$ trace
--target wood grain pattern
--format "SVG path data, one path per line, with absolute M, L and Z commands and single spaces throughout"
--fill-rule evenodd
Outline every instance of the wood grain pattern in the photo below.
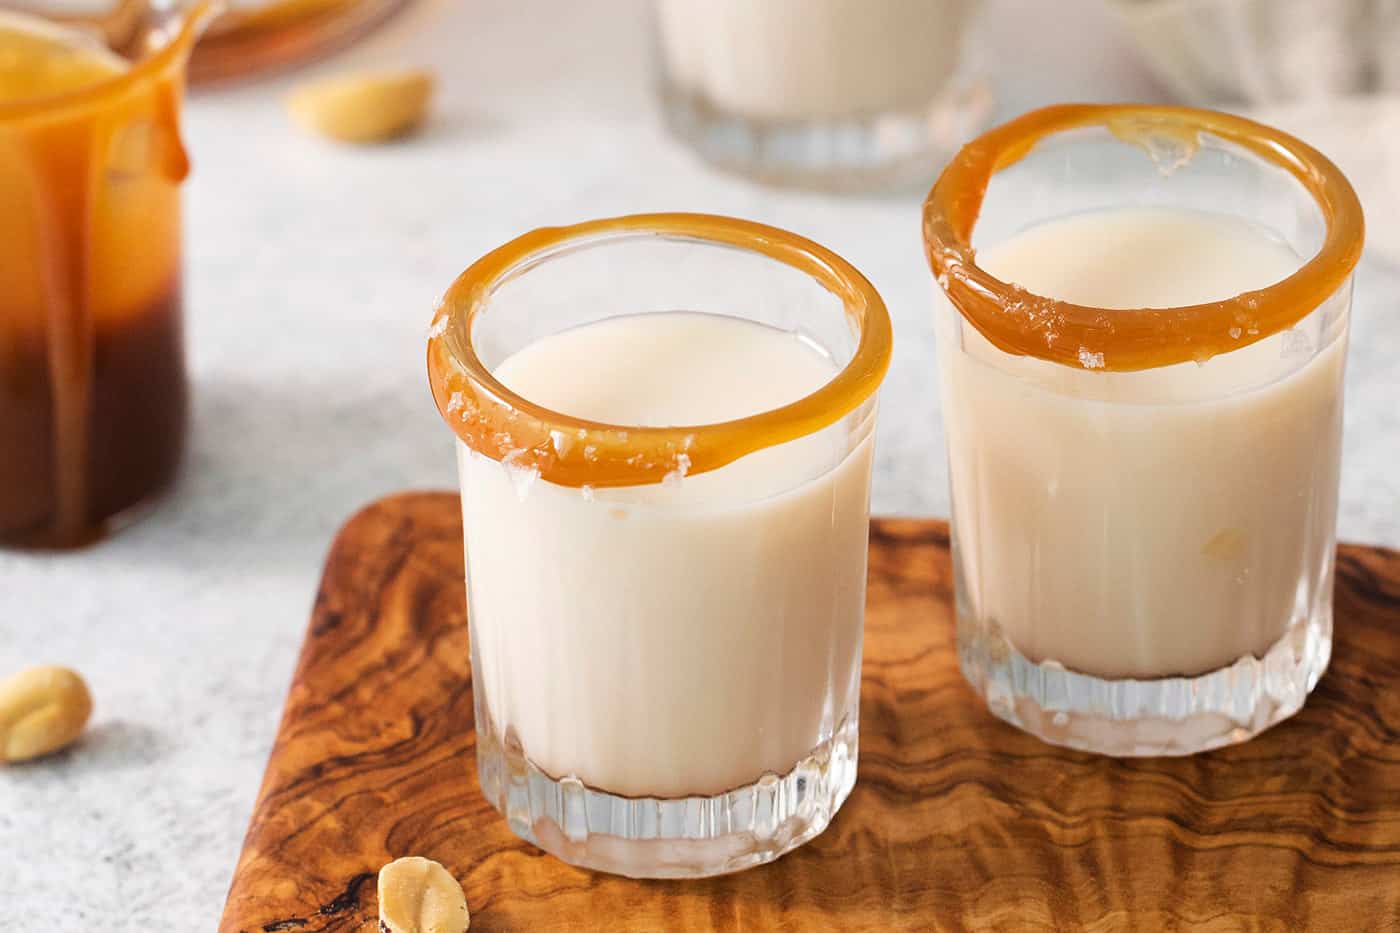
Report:
M 1113 760 L 1046 746 L 989 716 L 957 672 L 949 604 L 951 577 L 944 523 L 882 519 L 874 524 L 862 700 L 860 778 L 849 801 L 823 837 L 767 867 L 703 882 L 641 882 L 578 871 L 517 840 L 477 791 L 459 515 L 452 493 L 420 493 L 384 499 L 350 520 L 333 545 L 314 614 L 220 928 L 225 933 L 375 930 L 375 871 L 394 857 L 416 853 L 440 860 L 463 882 L 473 913 L 472 931 L 639 930 L 1076 930 L 1335 931 L 1400 930 L 1400 553 L 1344 545 L 1338 559 L 1337 646 L 1331 669 L 1301 714 L 1249 744 L 1185 759 Z

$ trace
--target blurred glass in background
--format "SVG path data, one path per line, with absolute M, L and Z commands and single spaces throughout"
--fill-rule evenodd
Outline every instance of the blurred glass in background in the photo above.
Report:
M 1400 0 L 1107 0 L 1139 43 L 1148 64 L 1184 101 L 1199 105 L 1259 105 L 1324 99 L 1338 96 L 1400 90 Z
M 930 180 L 935 169 L 982 124 L 991 106 L 986 89 L 967 80 L 960 68 L 962 46 L 976 3 L 963 0 L 655 0 L 657 74 L 665 119 L 671 130 L 714 164 L 771 183 L 838 190 L 889 187 Z

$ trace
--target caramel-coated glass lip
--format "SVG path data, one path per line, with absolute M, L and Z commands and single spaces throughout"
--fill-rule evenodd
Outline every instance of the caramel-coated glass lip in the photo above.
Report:
M 0 103 L 0 122 L 50 117 L 85 108 L 99 107 L 165 74 L 167 70 L 180 64 L 190 52 L 202 31 L 224 7 L 224 0 L 199 0 L 171 12 L 171 18 L 175 26 L 170 37 L 151 54 L 131 63 L 130 67 L 109 79 L 66 92 Z
M 963 148 L 940 175 L 923 206 L 923 234 L 927 258 L 937 280 L 961 315 L 994 345 L 1005 352 L 1081 368 L 1109 371 L 1134 371 L 1206 359 L 1252 344 L 1295 325 L 1342 287 L 1361 256 L 1364 232 L 1363 211 L 1353 188 L 1335 164 L 1311 146 L 1274 128 L 1237 116 L 1193 108 L 1139 105 L 1057 105 L 1028 113 L 986 133 Z M 1194 156 L 1204 132 L 1223 139 L 1288 172 L 1317 202 L 1327 227 L 1322 248 L 1282 282 L 1215 302 L 1170 308 L 1108 309 L 1085 306 L 1037 295 L 994 277 L 977 265 L 971 239 L 991 177 L 1022 159 L 1041 141 L 1055 134 L 1086 127 L 1104 127 L 1122 142 L 1146 147 L 1165 136 Z
M 820 431 L 858 408 L 875 394 L 889 366 L 893 334 L 885 304 L 869 281 L 842 257 L 802 236 L 754 222 L 707 214 L 657 213 L 618 217 L 532 231 L 487 254 L 462 273 L 439 303 L 428 341 L 428 375 L 441 416 L 468 447 L 491 458 L 528 470 L 537 470 L 541 478 L 558 485 L 608 487 L 656 484 L 673 475 L 692 475 L 719 468 L 747 454 Z M 839 299 L 859 334 L 858 346 L 849 362 L 824 386 L 793 403 L 736 420 L 709 424 L 665 427 L 611 424 L 574 417 L 536 404 L 498 381 L 479 358 L 472 343 L 472 323 L 485 311 L 496 288 L 540 262 L 573 249 L 644 237 L 726 246 L 759 254 L 805 273 Z

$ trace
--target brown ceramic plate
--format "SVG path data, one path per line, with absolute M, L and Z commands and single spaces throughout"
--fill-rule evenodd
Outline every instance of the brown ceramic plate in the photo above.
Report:
M 411 0 L 264 0 L 264 2 L 231 4 L 232 8 L 212 25 L 195 50 L 190 67 L 191 80 L 199 83 L 246 76 L 298 63 L 349 44 L 377 27 Z

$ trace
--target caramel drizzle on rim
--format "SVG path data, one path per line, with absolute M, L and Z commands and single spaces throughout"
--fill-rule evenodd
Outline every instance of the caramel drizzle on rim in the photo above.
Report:
M 935 277 L 961 315 L 1001 351 L 1076 367 L 1110 371 L 1134 371 L 1205 359 L 1255 343 L 1296 324 L 1343 286 L 1360 257 L 1364 235 L 1362 209 L 1353 189 L 1336 165 L 1315 149 L 1290 135 L 1250 120 L 1216 112 L 1178 107 L 1126 105 L 1060 105 L 1034 111 L 992 130 L 964 147 L 942 173 L 924 204 L 923 231 L 926 254 Z M 991 276 L 977 265 L 970 240 L 992 175 L 1024 158 L 1040 141 L 1055 133 L 1091 126 L 1104 126 L 1120 140 L 1150 149 L 1152 140 L 1167 137 L 1189 155 L 1196 151 L 1202 131 L 1224 139 L 1287 171 L 1315 198 L 1327 227 L 1321 250 L 1281 282 L 1220 301 L 1172 308 L 1101 309 L 1038 296 Z
M 563 486 L 613 487 L 657 484 L 670 474 L 693 475 L 722 467 L 749 453 L 815 433 L 857 409 L 875 394 L 888 368 L 892 346 L 891 325 L 885 305 L 871 284 L 850 264 L 826 248 L 793 233 L 751 222 L 706 214 L 662 213 L 620 217 L 532 231 L 482 257 L 457 279 L 440 302 L 429 337 L 427 359 L 430 384 L 441 416 L 470 449 L 524 470 L 536 470 L 541 479 Z M 608 424 L 573 417 L 536 404 L 506 388 L 480 361 L 470 340 L 475 317 L 487 311 L 494 288 L 561 250 L 605 244 L 608 240 L 649 236 L 724 245 L 757 253 L 808 274 L 840 300 L 860 339 L 854 356 L 837 375 L 815 392 L 786 406 L 728 422 L 663 428 Z

